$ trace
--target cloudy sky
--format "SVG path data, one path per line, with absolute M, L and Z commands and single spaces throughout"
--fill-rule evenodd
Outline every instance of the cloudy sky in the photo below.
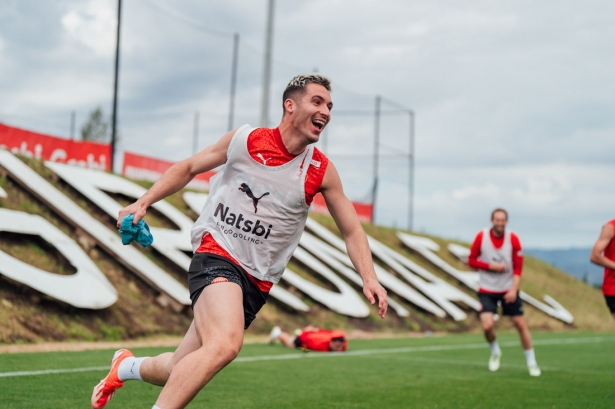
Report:
M 273 127 L 281 116 L 281 91 L 294 74 L 317 70 L 333 78 L 335 110 L 324 140 L 319 143 L 339 169 L 351 199 L 367 201 L 371 188 L 374 121 L 372 114 L 376 94 L 416 111 L 415 230 L 470 241 L 478 230 L 488 224 L 490 210 L 499 205 L 510 210 L 510 224 L 527 247 L 591 246 L 604 222 L 615 217 L 615 85 L 615 3 L 608 1 L 406 1 L 318 0 L 301 2 L 277 0 L 275 15 L 274 61 L 270 119 Z M 235 125 L 259 123 L 266 7 L 266 0 L 243 1 L 237 0 L 124 0 L 119 105 L 120 149 L 177 161 L 191 154 L 195 111 L 199 111 L 199 148 L 203 148 L 227 131 L 232 33 L 241 33 Z M 117 0 L 5 1 L 0 11 L 0 122 L 68 138 L 71 110 L 76 112 L 78 129 L 95 106 L 111 113 Z M 405 228 L 408 222 L 408 116 L 387 103 L 382 105 L 380 179 L 376 222 Z

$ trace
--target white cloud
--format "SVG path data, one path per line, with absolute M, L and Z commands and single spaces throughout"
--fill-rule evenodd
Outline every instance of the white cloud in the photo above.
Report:
M 608 175 L 615 174 L 615 165 L 578 165 L 548 164 L 544 165 L 520 165 L 500 167 L 485 167 L 464 169 L 461 179 L 454 176 L 455 169 L 431 168 L 421 176 L 422 181 L 417 199 L 416 218 L 417 226 L 425 228 L 431 232 L 471 241 L 474 233 L 488 223 L 491 210 L 497 207 L 503 207 L 509 210 L 512 228 L 522 233 L 525 244 L 534 247 L 565 246 L 592 246 L 598 228 L 612 216 L 608 203 L 615 203 L 615 190 L 608 188 Z
M 98 56 L 108 57 L 114 55 L 116 38 L 115 33 L 117 25 L 116 12 L 113 7 L 112 3 L 106 0 L 90 0 L 82 4 L 78 5 L 76 10 L 70 10 L 61 19 L 62 25 L 74 42 L 82 44 Z

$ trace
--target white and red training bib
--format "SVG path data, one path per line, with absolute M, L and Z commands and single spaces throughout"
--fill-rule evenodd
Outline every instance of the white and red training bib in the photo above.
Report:
M 479 260 L 485 263 L 502 263 L 506 264 L 506 270 L 502 273 L 496 273 L 485 270 L 479 270 L 479 285 L 480 289 L 495 293 L 505 292 L 513 287 L 513 247 L 511 241 L 511 236 L 512 232 L 508 230 L 505 231 L 503 244 L 500 248 L 496 248 L 490 239 L 490 228 L 483 229 Z
M 227 162 L 223 169 L 212 178 L 210 195 L 202 212 L 191 231 L 193 251 L 199 247 L 204 233 L 208 232 L 220 246 L 232 256 L 246 272 L 258 279 L 277 283 L 299 242 L 307 217 L 309 206 L 305 200 L 304 184 L 308 168 L 312 159 L 313 147 L 307 147 L 303 153 L 281 166 L 268 166 L 253 159 L 249 154 L 247 141 L 250 134 L 254 129 L 247 124 L 238 129 L 230 143 L 227 154 Z

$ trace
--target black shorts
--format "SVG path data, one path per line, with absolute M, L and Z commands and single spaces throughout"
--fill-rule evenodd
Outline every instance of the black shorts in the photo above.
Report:
M 612 314 L 615 314 L 615 296 L 604 295 L 605 299 L 607 305 L 609 309 Z
M 497 313 L 497 305 L 499 300 L 503 311 L 503 315 L 508 316 L 516 316 L 523 315 L 523 308 L 522 301 L 518 292 L 517 295 L 516 301 L 510 304 L 504 302 L 504 294 L 495 294 L 478 292 L 478 297 L 481 304 L 481 308 L 480 313 L 487 312 L 493 313 Z
M 222 277 L 233 283 L 239 285 L 243 293 L 244 323 L 244 329 L 248 328 L 258 312 L 266 302 L 268 294 L 261 291 L 258 287 L 247 275 L 241 268 L 227 258 L 209 253 L 194 253 L 188 273 L 188 285 L 193 309 L 204 288 L 212 283 L 215 278 Z

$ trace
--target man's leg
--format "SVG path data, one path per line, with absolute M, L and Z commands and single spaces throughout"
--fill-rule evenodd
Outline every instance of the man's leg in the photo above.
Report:
M 175 364 L 180 361 L 183 357 L 198 349 L 200 345 L 194 326 L 193 322 L 182 341 L 174 353 L 164 353 L 155 357 L 134 357 L 130 351 L 126 350 L 118 350 L 114 356 L 114 362 L 117 357 L 122 361 L 112 367 L 108 376 L 98 384 L 94 389 L 91 401 L 93 408 L 104 408 L 115 392 L 122 387 L 124 382 L 130 380 L 141 380 L 159 386 L 164 386 Z
M 531 334 L 528 327 L 526 323 L 523 315 L 518 315 L 516 316 L 512 316 L 511 319 L 514 325 L 518 331 L 522 345 L 524 350 L 532 349 L 532 343 Z
M 494 328 L 494 314 L 491 312 L 483 312 L 480 314 L 481 322 L 485 337 L 489 344 L 491 352 L 491 356 L 488 364 L 489 370 L 493 372 L 498 370 L 500 366 L 500 360 L 502 353 L 496 338 L 496 334 Z
M 286 347 L 291 348 L 295 348 L 295 341 L 296 337 L 282 331 L 279 335 L 278 338 Z
M 482 312 L 480 315 L 481 322 L 484 333 L 486 340 L 490 343 L 496 341 L 496 334 L 494 328 L 494 314 L 491 312 Z
M 615 318 L 615 296 L 604 295 L 605 301 L 614 320 Z
M 540 376 L 540 369 L 539 369 L 536 361 L 534 349 L 533 349 L 531 336 L 530 332 L 523 315 L 511 316 L 512 321 L 519 333 L 520 338 L 524 351 L 526 358 L 527 365 L 529 369 L 530 375 L 535 376 Z
M 156 406 L 161 409 L 177 409 L 184 408 L 209 381 L 217 373 L 235 358 L 239 352 L 243 343 L 244 323 L 244 316 L 242 290 L 236 283 L 222 282 L 205 287 L 194 307 L 194 326 L 200 345 L 198 349 L 186 355 L 174 366 L 166 383 L 156 402 Z
M 140 375 L 143 381 L 156 385 L 163 386 L 165 385 L 175 365 L 187 355 L 195 351 L 201 347 L 195 328 L 194 320 L 193 321 L 182 341 L 174 353 L 164 353 L 155 357 L 145 359 L 141 365 L 140 371 Z

